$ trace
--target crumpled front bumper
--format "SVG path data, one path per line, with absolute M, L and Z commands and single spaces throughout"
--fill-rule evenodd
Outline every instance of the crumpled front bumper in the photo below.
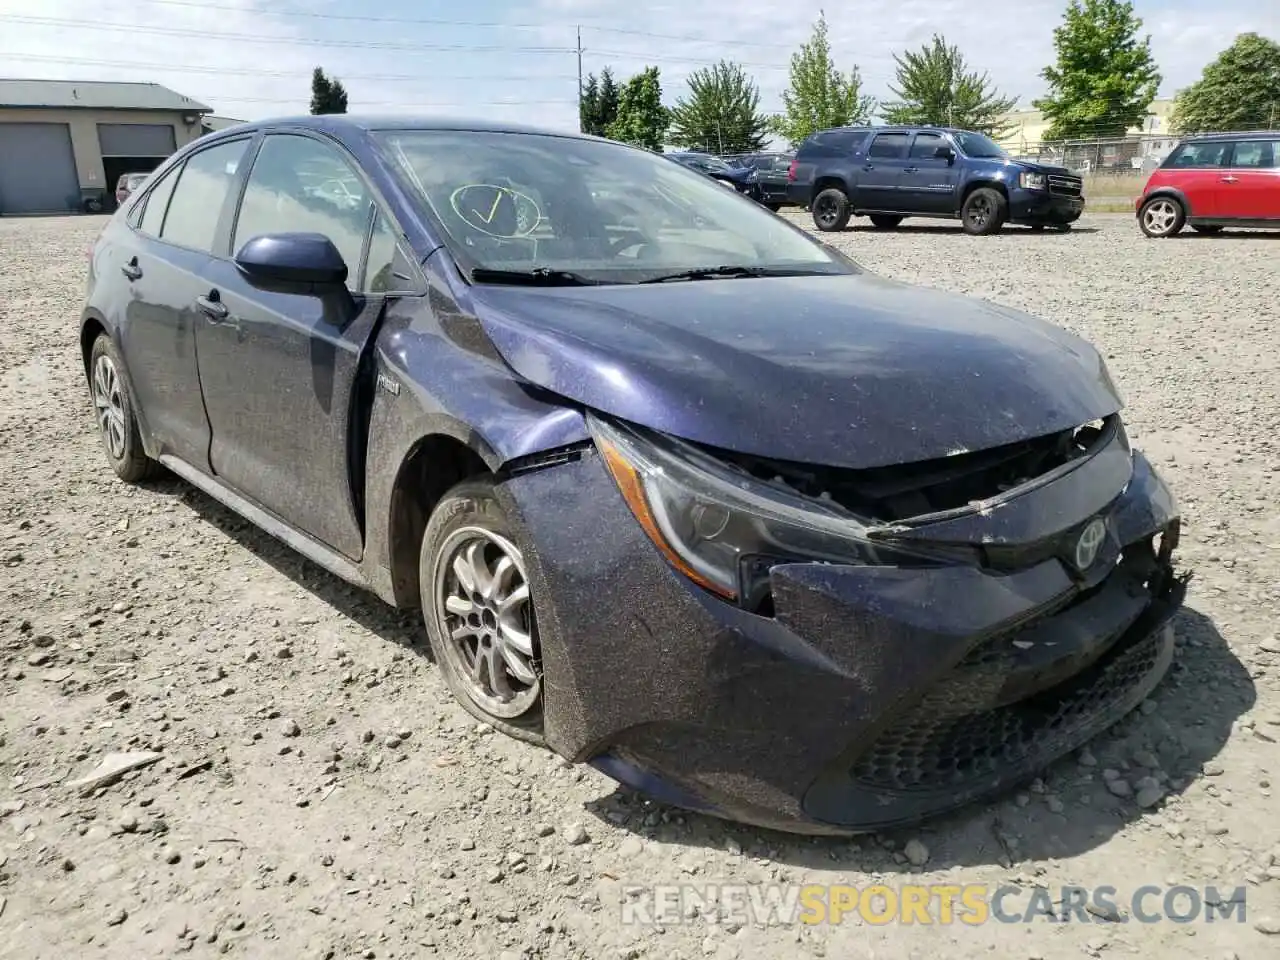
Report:
M 928 817 L 1007 788 L 1090 739 L 1140 702 L 1158 682 L 1173 656 L 1171 619 L 1182 599 L 1182 584 L 1152 545 L 1153 534 L 1176 543 L 1177 504 L 1145 458 L 1121 444 L 1068 477 L 944 530 L 951 539 L 985 538 L 994 566 L 911 569 L 795 563 L 773 569 L 774 617 L 756 616 L 711 596 L 674 572 L 641 530 L 594 450 L 572 462 L 515 476 L 500 487 L 500 495 L 523 536 L 535 593 L 544 669 L 546 737 L 554 750 L 667 802 L 766 827 L 806 833 L 848 833 L 884 828 Z M 1107 518 L 1108 540 L 1090 570 L 1075 571 L 1059 551 L 1091 517 Z

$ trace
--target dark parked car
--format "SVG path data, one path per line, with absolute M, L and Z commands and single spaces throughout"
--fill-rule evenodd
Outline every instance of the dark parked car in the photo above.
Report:
M 996 233 L 1007 223 L 1067 228 L 1081 216 L 1085 206 L 1081 179 L 1065 168 L 1011 159 L 1000 145 L 982 134 L 952 129 L 893 127 L 836 128 L 812 134 L 800 147 L 791 169 L 791 201 L 810 207 L 816 226 L 823 231 L 842 231 L 852 216 L 867 215 L 876 227 L 893 228 L 908 216 L 960 218 L 965 232 L 978 235 Z
M 1140 228 L 1148 237 L 1163 238 L 1176 235 L 1189 223 L 1197 232 L 1214 234 L 1229 226 L 1280 228 L 1280 131 L 1258 131 L 1240 134 L 1218 134 L 1197 136 L 1180 142 L 1149 178 L 1135 204 Z
M 741 193 L 752 194 L 756 179 L 756 171 L 751 166 L 734 166 L 719 157 L 695 152 L 682 153 L 678 152 L 665 155 L 675 162 L 704 174 L 709 177 L 735 189 Z
M 183 147 L 111 221 L 94 245 L 81 336 L 84 368 L 109 463 L 124 481 L 140 481 L 162 465 L 336 574 L 403 608 L 419 608 L 441 674 L 465 709 L 502 731 L 542 744 L 674 805 L 799 832 L 854 832 L 915 820 L 1009 787 L 1079 746 L 1140 703 L 1169 666 L 1183 581 L 1171 568 L 1180 511 L 1153 467 L 1126 439 L 1119 396 L 1097 351 L 1061 328 L 1000 306 L 879 278 L 754 203 L 650 152 L 599 139 L 464 121 L 317 116 L 238 127 Z M 349 187 L 340 195 L 311 189 L 336 179 Z
M 147 179 L 148 173 L 129 173 L 121 175 L 118 179 L 115 191 L 115 196 L 117 205 L 123 204 L 130 194 L 135 190 Z
M 756 173 L 755 188 L 752 194 L 754 199 L 770 209 L 775 211 L 790 203 L 789 194 L 790 183 L 789 174 L 793 155 L 780 153 L 756 153 L 728 156 L 724 158 L 727 163 L 754 169 Z

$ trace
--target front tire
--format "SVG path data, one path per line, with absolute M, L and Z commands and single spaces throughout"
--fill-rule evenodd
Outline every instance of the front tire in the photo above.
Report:
M 1141 209 L 1139 217 L 1140 228 L 1147 237 L 1161 239 L 1173 236 L 1182 230 L 1186 220 L 1186 211 L 1180 201 L 1171 196 L 1159 196 L 1147 201 Z
M 1002 193 L 994 188 L 981 187 L 974 190 L 967 196 L 961 209 L 961 220 L 964 231 L 970 235 L 983 236 L 998 233 L 1003 227 L 1008 217 L 1008 201 Z
M 535 614 L 526 563 L 512 526 L 495 496 L 493 482 L 486 480 L 467 480 L 446 492 L 432 514 L 423 537 L 419 562 L 420 587 L 425 625 L 434 657 L 450 690 L 468 712 L 506 734 L 532 743 L 543 744 L 543 684 Z
M 893 229 L 900 225 L 903 219 L 903 216 L 882 214 L 872 214 L 869 218 L 874 227 L 881 229 Z
M 128 483 L 139 483 L 159 473 L 159 464 L 146 455 L 134 410 L 134 402 L 123 374 L 124 363 L 114 342 L 104 332 L 95 340 L 90 355 L 88 374 L 90 395 L 100 435 L 111 466 L 118 477 Z
M 815 196 L 812 203 L 812 214 L 815 225 L 821 232 L 838 232 L 844 230 L 852 214 L 849 198 L 841 188 L 826 188 Z

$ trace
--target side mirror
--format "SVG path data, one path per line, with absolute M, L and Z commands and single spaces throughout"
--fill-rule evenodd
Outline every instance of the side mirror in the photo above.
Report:
M 329 238 L 319 233 L 276 233 L 256 236 L 246 242 L 234 258 L 238 268 L 252 283 L 266 287 L 295 286 L 332 287 L 344 285 L 348 275 L 348 269 L 341 254 Z
M 937 147 L 934 154 L 935 158 L 944 159 L 950 163 L 955 159 L 956 155 L 954 150 L 949 146 L 944 146 Z

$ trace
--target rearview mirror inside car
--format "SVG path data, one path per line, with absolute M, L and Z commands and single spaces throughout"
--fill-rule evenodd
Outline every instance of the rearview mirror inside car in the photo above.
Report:
M 348 268 L 341 254 L 329 238 L 319 233 L 273 233 L 253 237 L 244 244 L 235 258 L 237 266 L 250 282 L 264 286 L 303 285 L 330 287 L 344 284 L 348 274 Z

